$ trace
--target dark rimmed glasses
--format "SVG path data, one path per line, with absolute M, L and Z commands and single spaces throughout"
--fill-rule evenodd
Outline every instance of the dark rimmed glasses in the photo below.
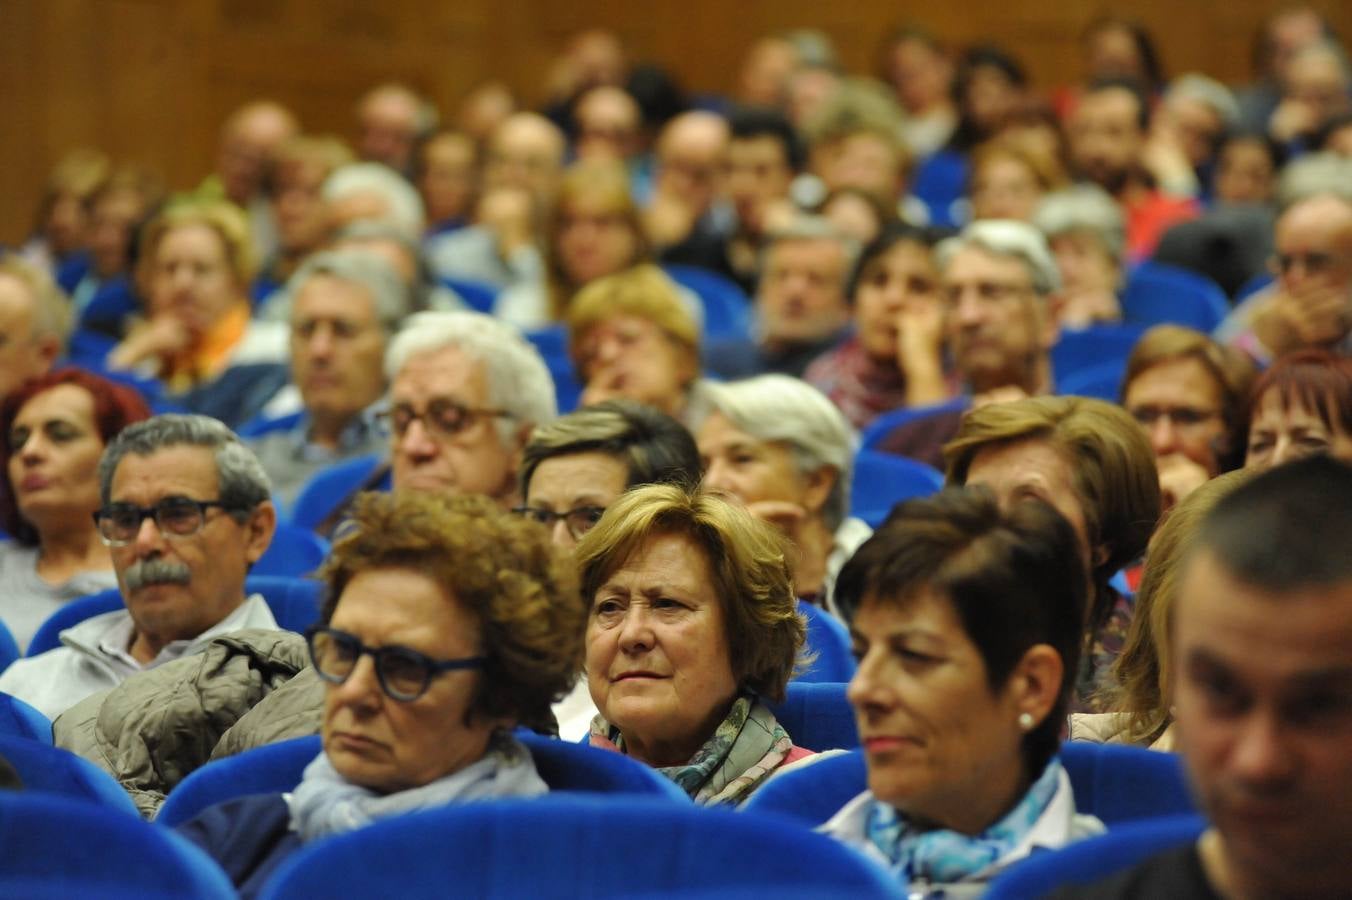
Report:
M 439 398 L 431 401 L 424 410 L 419 411 L 409 404 L 399 404 L 377 414 L 377 418 L 397 437 L 402 438 L 414 421 L 421 421 L 425 429 L 445 437 L 453 437 L 466 430 L 481 417 L 498 417 L 513 418 L 512 414 L 501 409 L 469 407 L 447 398 Z
M 488 661 L 488 657 L 480 656 L 449 660 L 438 660 L 406 647 L 395 645 L 372 648 L 363 644 L 359 638 L 347 632 L 327 627 L 315 627 L 305 633 L 312 663 L 318 675 L 329 683 L 342 684 L 349 678 L 362 655 L 372 656 L 378 681 L 385 694 L 396 701 L 412 702 L 424 694 L 436 676 L 449 671 L 484 668 Z
M 605 511 L 604 507 L 590 506 L 581 506 L 562 512 L 558 512 L 540 507 L 520 506 L 511 510 L 518 515 L 528 517 L 550 529 L 562 518 L 569 532 L 575 540 L 579 540 L 598 523 Z
M 204 526 L 208 509 L 216 508 L 229 511 L 233 507 L 218 500 L 200 501 L 185 497 L 168 497 L 151 506 L 143 507 L 128 503 L 112 503 L 96 511 L 93 517 L 102 542 L 111 547 L 125 546 L 135 540 L 145 519 L 153 517 L 161 535 L 176 538 L 192 537 L 200 532 Z

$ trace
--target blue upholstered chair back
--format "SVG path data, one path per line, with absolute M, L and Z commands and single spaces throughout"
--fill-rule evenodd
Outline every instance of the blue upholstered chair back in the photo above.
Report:
M 35 740 L 49 745 L 53 743 L 52 723 L 45 715 L 22 700 L 5 693 L 0 693 L 0 736 Z
M 28 791 L 0 792 L 0 846 L 4 846 L 4 863 L 0 867 L 0 896 L 33 900 L 61 900 L 96 897 L 105 900 L 226 900 L 237 896 L 226 876 L 206 854 L 173 833 L 142 821 L 133 811 L 112 810 L 58 796 Z
M 851 515 L 861 519 L 875 528 L 880 525 L 897 502 L 934 493 L 943 486 L 943 474 L 925 463 L 903 457 L 862 449 L 856 454 L 851 491 Z
M 853 708 L 846 699 L 846 685 L 842 683 L 816 683 L 790 682 L 784 702 L 768 704 L 776 718 L 789 734 L 795 745 L 816 751 L 835 749 L 850 749 L 860 746 Z
M 335 464 L 315 474 L 299 492 L 291 510 L 290 522 L 297 527 L 313 530 L 322 522 L 352 493 L 371 476 L 381 462 L 381 456 L 377 454 L 368 454 Z
M 1077 811 L 1096 816 L 1112 827 L 1119 823 L 1158 817 L 1192 813 L 1195 808 L 1184 783 L 1180 760 L 1176 755 L 1127 746 L 1072 742 L 1062 745 L 1061 759 L 1073 786 Z M 867 786 L 867 772 L 862 750 L 828 759 L 776 777 L 753 795 L 745 808 L 787 815 L 814 826 L 824 822 Z
M 827 682 L 832 683 L 847 682 L 853 677 L 856 667 L 852 654 L 848 632 L 843 624 L 830 614 L 812 604 L 799 600 L 799 612 L 806 618 L 807 628 L 805 650 L 816 656 L 806 669 L 794 677 L 794 682 Z
M 673 281 L 697 295 L 703 303 L 703 335 L 706 343 L 721 340 L 750 338 L 751 334 L 751 302 L 738 285 L 722 275 L 696 266 L 680 265 L 666 265 L 662 268 Z
M 1154 854 L 1195 841 L 1207 825 L 1200 816 L 1184 815 L 1137 821 L 1122 825 L 1103 835 L 1075 843 L 1054 852 L 1036 854 L 1013 866 L 993 882 L 985 896 L 989 900 L 1022 900 L 1033 897 L 1044 897 L 1063 887 L 1092 884 L 1137 864 Z
M 887 874 L 842 844 L 787 823 L 749 817 L 732 812 L 632 797 L 623 804 L 587 796 L 551 796 L 538 799 L 453 806 L 395 818 L 307 847 L 285 862 L 261 895 L 264 899 L 358 894 L 410 897 L 458 896 L 469 897 L 678 897 L 769 896 L 811 896 L 895 899 L 898 890 Z
M 18 645 L 8 627 L 0 620 L 0 672 L 4 671 L 10 664 L 21 656 Z
M 1209 278 L 1191 270 L 1159 263 L 1144 262 L 1128 274 L 1121 301 L 1124 320 L 1129 324 L 1145 326 L 1167 323 L 1179 324 L 1207 333 L 1216 328 L 1229 312 L 1230 306 L 1223 289 Z
M 136 809 L 130 797 L 111 775 L 76 754 L 42 741 L 24 737 L 0 736 L 0 756 L 7 760 L 19 775 L 25 791 L 62 795 L 67 798 L 136 814 Z M 10 858 L 11 848 L 5 846 L 5 859 Z
M 296 788 L 304 769 L 321 750 L 319 736 L 308 736 L 261 747 L 225 759 L 214 761 L 193 772 L 170 792 L 156 820 L 171 827 L 184 823 L 212 805 L 247 794 L 286 792 Z M 518 731 L 517 735 L 530 750 L 540 775 L 554 792 L 637 794 L 688 804 L 688 798 L 675 784 L 652 769 L 619 754 Z

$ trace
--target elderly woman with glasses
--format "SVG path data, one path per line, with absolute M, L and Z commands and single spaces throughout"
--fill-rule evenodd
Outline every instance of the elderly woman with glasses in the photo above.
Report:
M 353 830 L 390 816 L 441 805 L 538 796 L 548 790 L 525 747 L 511 734 L 514 726 L 537 726 L 550 719 L 550 704 L 570 688 L 579 669 L 586 612 L 578 597 L 573 567 L 552 551 L 543 528 L 505 513 L 484 497 L 396 493 L 362 495 L 322 574 L 330 595 L 320 624 L 307 635 L 313 667 L 325 684 L 321 731 L 323 747 L 292 794 L 245 797 L 215 806 L 181 827 L 181 832 L 214 855 L 246 898 L 252 895 L 286 857 L 309 842 Z
M 590 743 L 649 764 L 676 783 L 700 805 L 739 805 L 777 770 L 811 754 L 794 745 L 765 702 L 782 700 L 805 637 L 805 623 L 797 611 L 785 542 L 775 529 L 722 497 L 673 485 L 649 485 L 632 490 L 616 501 L 575 550 L 584 600 L 589 606 L 585 657 L 588 686 L 599 713 L 592 723 Z

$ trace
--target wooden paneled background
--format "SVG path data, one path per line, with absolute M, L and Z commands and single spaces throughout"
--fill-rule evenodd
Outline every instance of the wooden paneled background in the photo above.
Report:
M 210 169 L 218 124 L 233 107 L 256 96 L 271 95 L 297 110 L 308 130 L 350 134 L 353 102 L 364 88 L 381 79 L 398 78 L 422 89 L 449 110 L 471 84 L 490 76 L 502 77 L 526 98 L 536 100 L 542 73 L 567 36 L 585 25 L 609 26 L 623 37 L 637 59 L 666 64 L 689 90 L 715 91 L 729 88 L 743 50 L 757 36 L 774 28 L 816 26 L 835 38 L 847 66 L 858 73 L 871 70 L 879 36 L 899 21 L 920 21 L 956 43 L 992 38 L 1015 50 L 1043 89 L 1078 76 L 1077 36 L 1085 24 L 1103 11 L 1128 12 L 1152 28 L 1169 72 L 1199 69 L 1238 83 L 1248 79 L 1251 35 L 1274 4 L 1260 0 L 1143 0 L 1112 6 L 1063 0 L 1017 0 L 1007 3 L 899 3 L 869 0 L 436 0 L 0 0 L 0 242 L 23 238 L 49 165 L 64 151 L 76 145 L 99 145 L 119 159 L 146 163 L 161 170 L 174 188 L 192 185 Z M 1343 35 L 1352 34 L 1352 1 L 1315 0 Z

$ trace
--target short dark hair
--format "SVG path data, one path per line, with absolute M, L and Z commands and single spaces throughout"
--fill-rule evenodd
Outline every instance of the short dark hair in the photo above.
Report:
M 846 619 L 851 623 L 865 600 L 905 606 L 926 588 L 949 600 L 966 633 L 984 660 L 989 688 L 993 693 L 1002 688 L 1025 653 L 1036 644 L 1048 644 L 1058 653 L 1064 666 L 1057 701 L 1044 720 L 1026 735 L 1023 748 L 1027 773 L 1034 779 L 1057 750 L 1079 663 L 1087 598 L 1087 581 L 1074 530 L 1065 518 L 1044 502 L 1029 500 L 1002 512 L 993 494 L 985 488 L 947 488 L 932 496 L 899 504 L 886 522 L 840 570 L 833 596 Z
M 520 493 L 524 498 L 535 470 L 547 459 L 589 452 L 601 452 L 615 457 L 627 466 L 626 489 L 648 483 L 673 483 L 691 487 L 699 483 L 701 471 L 698 449 L 690 432 L 674 418 L 649 406 L 628 399 L 613 399 L 574 411 L 551 422 L 536 427 L 524 449 L 520 477 Z
M 885 225 L 877 237 L 860 252 L 850 276 L 847 287 L 847 297 L 852 305 L 861 280 L 867 269 L 896 245 L 902 243 L 912 243 L 932 251 L 939 242 L 956 234 L 953 229 L 934 226 L 921 227 L 902 222 L 893 222 Z
M 787 164 L 795 172 L 800 171 L 804 164 L 805 152 L 798 134 L 786 116 L 775 110 L 758 107 L 744 107 L 734 111 L 729 118 L 731 140 L 746 140 L 769 136 L 776 139 L 781 143 Z
M 1196 548 L 1211 552 L 1223 568 L 1242 581 L 1270 591 L 1283 592 L 1307 587 L 1341 583 L 1352 576 L 1352 467 L 1328 456 L 1314 456 L 1269 469 L 1220 501 L 1202 523 Z

